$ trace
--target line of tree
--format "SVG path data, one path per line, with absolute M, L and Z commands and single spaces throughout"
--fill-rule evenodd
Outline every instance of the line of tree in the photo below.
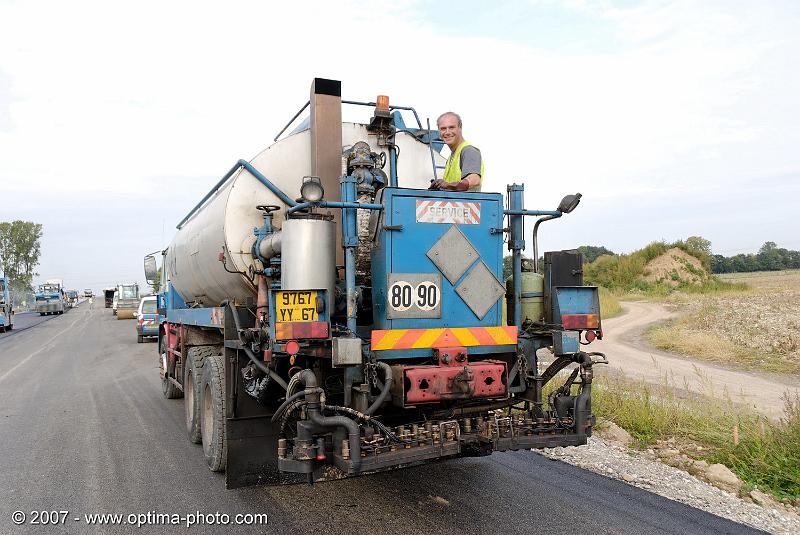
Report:
M 800 269 L 800 251 L 790 250 L 778 247 L 775 242 L 769 241 L 764 243 L 757 253 L 743 254 L 727 257 L 720 255 L 713 255 L 711 259 L 712 273 L 751 272 L 756 271 L 774 271 L 788 269 Z
M 43 234 L 43 225 L 29 221 L 16 220 L 9 222 L 0 222 L 0 265 L 4 274 L 10 279 L 11 287 L 21 291 L 28 290 L 31 286 L 34 277 L 39 275 L 33 271 L 38 264 L 41 252 L 40 240 Z

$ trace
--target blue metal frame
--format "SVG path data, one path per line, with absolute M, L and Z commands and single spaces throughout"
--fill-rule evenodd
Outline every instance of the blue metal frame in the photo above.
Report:
M 416 223 L 416 200 L 441 200 L 480 203 L 480 224 L 458 225 L 459 229 L 479 252 L 480 259 L 502 283 L 502 234 L 491 230 L 503 226 L 503 199 L 500 193 L 467 193 L 395 188 L 386 188 L 382 199 L 385 207 L 383 226 L 393 230 L 380 229 L 378 243 L 372 254 L 374 329 L 423 329 L 427 328 L 497 326 L 502 324 L 502 299 L 498 300 L 482 319 L 478 319 L 469 307 L 455 292 L 455 288 L 474 267 L 466 271 L 459 280 L 452 284 L 442 275 L 441 297 L 443 316 L 438 318 L 387 319 L 386 303 L 388 288 L 388 274 L 393 273 L 440 273 L 438 269 L 425 254 L 452 225 L 433 223 Z
M 512 266 L 514 313 L 513 321 L 515 326 L 521 329 L 521 254 L 525 247 L 523 218 L 529 216 L 551 218 L 557 218 L 563 215 L 561 211 L 528 210 L 524 209 L 524 184 L 512 184 L 507 187 L 510 207 L 502 213 L 509 218 L 509 240 L 508 247 L 512 252 Z

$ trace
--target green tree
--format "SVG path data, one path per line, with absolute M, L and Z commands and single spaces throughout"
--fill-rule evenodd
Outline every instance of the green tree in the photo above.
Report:
M 583 255 L 583 263 L 591 263 L 599 257 L 605 255 L 612 255 L 616 254 L 603 246 L 597 246 L 583 245 L 577 248 Z
M 33 277 L 39 275 L 33 271 L 38 264 L 41 252 L 40 240 L 43 234 L 42 225 L 28 221 L 16 220 L 11 222 L 0 222 L 0 263 L 5 274 L 11 279 L 13 287 L 22 290 L 30 287 Z
M 154 281 L 149 283 L 151 287 L 153 294 L 157 294 L 160 290 L 161 276 L 161 272 L 162 268 L 163 267 L 159 266 L 156 273 L 156 277 Z
M 769 241 L 763 244 L 756 256 L 761 269 L 770 271 L 784 269 L 784 264 L 782 255 L 775 242 Z
M 687 247 L 690 251 L 704 254 L 710 256 L 712 255 L 711 245 L 712 245 L 710 241 L 702 237 L 698 236 L 689 236 L 685 241 Z

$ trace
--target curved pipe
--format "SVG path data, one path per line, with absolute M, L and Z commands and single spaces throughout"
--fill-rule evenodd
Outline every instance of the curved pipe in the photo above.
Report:
M 262 260 L 267 260 L 281 253 L 282 239 L 282 235 L 280 230 L 278 230 L 264 237 L 258 242 L 257 247 L 258 253 Z
M 361 465 L 360 444 L 360 429 L 358 424 L 351 419 L 343 416 L 337 416 L 327 417 L 321 414 L 321 409 L 320 392 L 318 388 L 316 377 L 311 370 L 305 369 L 299 372 L 299 380 L 306 388 L 307 413 L 312 423 L 321 427 L 343 427 L 348 433 L 350 452 L 350 471 L 353 473 L 358 473 Z
M 372 415 L 384 402 L 389 393 L 392 385 L 393 379 L 391 367 L 386 362 L 377 362 L 376 366 L 380 368 L 384 371 L 384 376 L 385 378 L 383 387 L 379 395 L 374 401 L 364 412 L 365 415 Z
M 305 396 L 308 392 L 305 390 L 301 390 L 290 396 L 277 408 L 271 419 L 272 422 L 276 422 L 288 405 L 302 396 Z M 322 389 L 317 389 L 318 391 L 322 392 Z
M 558 212 L 557 215 L 550 215 L 537 219 L 533 231 L 533 271 L 538 274 L 538 228 L 541 223 L 547 221 L 561 217 L 561 212 Z

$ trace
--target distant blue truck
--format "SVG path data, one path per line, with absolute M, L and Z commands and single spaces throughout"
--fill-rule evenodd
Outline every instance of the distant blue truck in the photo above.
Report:
M 38 290 L 35 295 L 35 311 L 42 315 L 59 314 L 63 314 L 65 309 L 65 299 L 62 280 L 58 279 L 51 279 L 39 286 Z
M 0 278 L 0 332 L 10 331 L 13 327 L 14 312 L 13 309 L 13 303 L 10 291 L 10 282 L 8 278 L 4 276 Z

